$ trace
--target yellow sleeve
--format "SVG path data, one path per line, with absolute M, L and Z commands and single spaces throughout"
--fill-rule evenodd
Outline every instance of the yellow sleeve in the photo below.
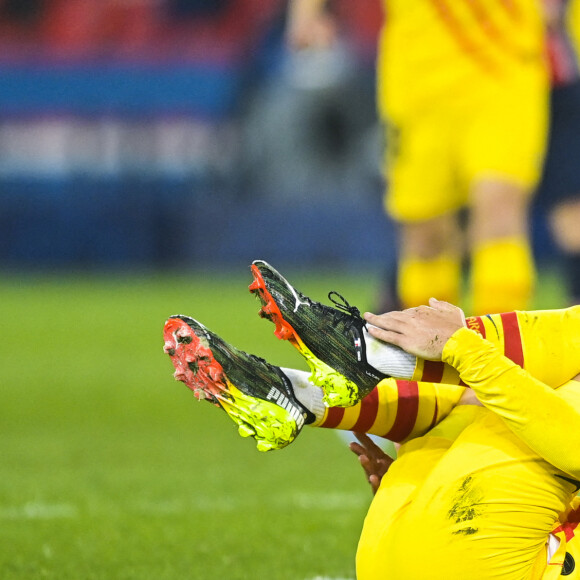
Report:
M 520 311 L 467 318 L 467 325 L 498 348 L 506 357 L 527 370 L 532 376 L 554 388 L 580 373 L 580 305 L 564 309 L 533 311 Z M 418 359 L 413 378 L 418 381 L 439 382 L 455 384 L 460 383 L 460 378 L 452 367 L 443 363 Z
M 535 378 L 554 388 L 559 386 L 580 373 L 580 305 L 564 309 L 522 312 L 517 313 L 518 323 L 522 339 L 523 356 L 524 362 L 523 367 Z
M 580 388 L 580 382 L 570 380 L 555 390 L 539 380 L 507 358 L 492 344 L 470 329 L 464 328 L 459 330 L 449 339 L 443 351 L 443 360 L 457 369 L 463 381 L 472 388 L 483 405 L 498 414 L 518 437 L 540 456 L 559 469 L 568 473 L 576 479 L 580 479 Z

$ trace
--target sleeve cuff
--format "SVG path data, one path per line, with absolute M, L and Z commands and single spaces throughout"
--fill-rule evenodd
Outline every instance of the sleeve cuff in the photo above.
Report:
M 502 353 L 495 346 L 473 330 L 466 328 L 461 328 L 453 334 L 444 347 L 442 355 L 442 360 L 455 368 L 459 373 L 461 378 L 467 385 L 471 386 L 494 379 L 516 365 L 504 357 Z

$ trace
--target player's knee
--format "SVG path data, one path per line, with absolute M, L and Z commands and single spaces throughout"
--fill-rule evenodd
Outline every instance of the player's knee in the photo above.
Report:
M 421 222 L 404 224 L 402 227 L 401 244 L 401 248 L 403 255 L 423 260 L 429 260 L 450 252 L 455 252 L 459 246 L 460 242 L 460 233 L 454 216 L 448 215 Z

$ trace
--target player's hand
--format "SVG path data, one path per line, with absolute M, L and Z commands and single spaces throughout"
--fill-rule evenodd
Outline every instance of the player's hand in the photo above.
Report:
M 422 306 L 415 308 L 378 315 L 370 313 L 365 313 L 364 318 L 369 323 L 368 330 L 369 334 L 378 339 L 395 345 L 412 354 L 428 360 L 441 360 L 443 348 L 450 337 L 459 329 L 466 325 L 464 313 L 461 309 L 449 303 L 430 298 L 428 306 Z
M 379 447 L 364 433 L 354 433 L 360 443 L 352 442 L 349 447 L 358 457 L 367 479 L 371 486 L 373 494 L 376 494 L 383 476 L 388 470 L 394 459 L 389 456 Z
M 308 48 L 327 48 L 334 43 L 338 34 L 338 28 L 336 20 L 326 9 L 326 0 L 292 0 L 289 5 L 286 34 L 287 42 L 291 48 L 298 50 Z

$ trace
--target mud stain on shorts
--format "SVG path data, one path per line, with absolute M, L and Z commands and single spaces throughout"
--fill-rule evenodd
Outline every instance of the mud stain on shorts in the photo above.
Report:
M 476 520 L 482 515 L 482 509 L 481 502 L 482 496 L 475 487 L 473 476 L 468 476 L 463 481 L 453 499 L 451 508 L 448 512 L 448 518 L 461 526 L 451 533 L 454 535 L 471 535 L 476 534 L 479 530 L 476 524 Z

